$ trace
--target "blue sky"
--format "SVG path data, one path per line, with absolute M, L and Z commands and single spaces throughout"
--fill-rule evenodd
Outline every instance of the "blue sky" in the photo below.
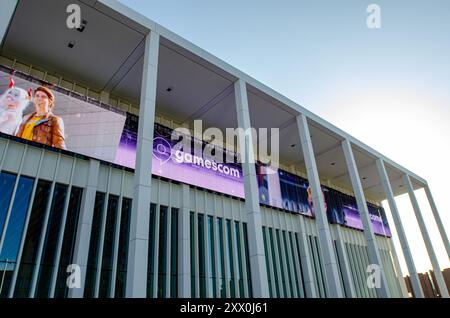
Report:
M 445 226 L 450 235 L 450 205 L 445 182 L 450 176 L 447 166 L 450 154 L 450 0 L 371 0 L 295 0 L 290 1 L 258 0 L 237 1 L 177 0 L 152 1 L 134 0 L 119 0 L 130 7 L 250 75 L 305 107 L 426 179 L 430 186 Z M 415 238 L 420 232 L 407 197 L 401 196 L 397 200 L 418 271 L 425 271 L 431 268 L 423 242 Z M 450 262 L 446 254 L 423 191 L 416 191 L 441 267 L 450 267 Z M 366 27 L 367 6 L 374 3 L 381 7 L 381 29 L 370 29 Z M 399 255 L 404 273 L 407 273 L 403 257 Z

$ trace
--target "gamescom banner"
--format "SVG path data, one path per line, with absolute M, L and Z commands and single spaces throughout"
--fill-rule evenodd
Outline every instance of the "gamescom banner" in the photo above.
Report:
M 100 102 L 51 84 L 50 84 L 0 65 L 0 132 L 53 147 L 66 150 L 134 169 L 135 165 L 138 124 L 138 118 Z M 174 149 L 178 141 L 171 138 L 172 130 L 161 125 L 155 124 L 153 149 L 152 174 L 244 199 L 244 188 L 242 168 L 236 161 L 231 163 L 217 162 L 212 158 Z M 298 176 L 279 169 L 275 172 L 271 167 L 257 163 L 256 169 L 260 203 L 292 212 L 314 217 L 314 210 L 311 193 L 307 180 Z M 347 204 L 342 204 L 342 193 L 322 186 L 329 221 L 362 230 L 362 223 L 355 203 L 348 200 Z M 383 208 L 368 207 L 375 234 L 391 236 Z M 202 149 L 208 144 L 202 141 Z M 192 143 L 198 141 L 190 136 Z

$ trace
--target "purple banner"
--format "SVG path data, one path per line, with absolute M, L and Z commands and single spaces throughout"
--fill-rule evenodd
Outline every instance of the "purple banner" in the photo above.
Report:
M 70 91 L 56 85 L 44 82 L 20 72 L 16 72 L 9 68 L 0 65 L 0 133 L 14 136 L 22 139 L 73 152 L 134 169 L 135 165 L 137 144 L 138 118 L 100 102 Z M 151 174 L 236 197 L 244 198 L 244 185 L 241 165 L 236 160 L 236 154 L 231 154 L 235 161 L 229 163 L 224 159 L 215 161 L 213 157 L 205 157 L 202 151 L 198 154 L 190 150 L 183 151 L 176 146 L 179 140 L 172 140 L 172 130 L 155 123 Z M 269 166 L 257 163 L 255 166 L 260 203 L 272 207 L 293 213 L 298 213 L 311 217 L 315 216 L 311 192 L 306 179 L 279 169 L 275 171 Z M 331 223 L 336 223 L 359 229 L 363 228 L 354 199 L 332 189 L 322 187 L 328 218 Z M 391 235 L 383 208 L 367 204 L 375 233 L 387 236 Z M 202 141 L 195 140 L 190 136 L 185 136 L 191 144 L 202 145 L 200 151 L 209 145 Z
M 212 158 L 205 157 L 201 154 L 196 156 L 193 152 L 184 152 L 176 148 L 177 140 L 172 140 L 172 130 L 159 124 L 155 124 L 153 148 L 152 174 L 203 188 L 237 197 L 244 198 L 244 186 L 241 165 L 236 163 L 218 163 Z M 313 218 L 315 214 L 312 199 L 312 194 L 306 179 L 279 169 L 275 171 L 269 166 L 259 164 L 255 164 L 259 194 L 259 203 L 294 213 L 299 213 Z M 322 194 L 325 200 L 325 207 L 329 221 L 358 229 L 363 229 L 359 213 L 353 198 L 349 197 L 345 200 L 345 195 L 322 185 Z M 127 120 L 118 150 L 115 163 L 133 168 L 135 164 L 137 118 L 130 116 Z M 382 208 L 368 204 L 374 231 L 378 235 L 391 236 Z M 341 204 L 342 199 L 348 203 Z M 204 148 L 207 143 L 202 143 Z

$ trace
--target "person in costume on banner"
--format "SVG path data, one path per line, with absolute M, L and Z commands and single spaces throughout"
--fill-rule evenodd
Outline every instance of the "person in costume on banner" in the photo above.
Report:
M 43 86 L 39 86 L 34 91 L 34 101 L 35 111 L 30 114 L 24 116 L 16 136 L 24 139 L 33 141 L 57 148 L 66 149 L 64 129 L 64 124 L 63 119 L 51 113 L 55 106 L 55 99 L 54 95 L 50 89 Z
M 13 78 L 11 77 L 8 89 L 0 97 L 0 132 L 11 135 L 15 135 L 22 121 L 23 112 L 27 106 L 31 101 L 31 92 L 28 92 L 21 88 L 15 86 Z
M 314 215 L 315 217 L 315 209 L 313 203 L 313 195 L 312 190 L 310 186 L 309 185 L 307 189 L 308 199 L 308 203 L 313 217 Z M 327 212 L 327 204 L 325 200 L 325 196 L 322 189 L 321 188 L 322 200 L 323 198 L 325 212 Z

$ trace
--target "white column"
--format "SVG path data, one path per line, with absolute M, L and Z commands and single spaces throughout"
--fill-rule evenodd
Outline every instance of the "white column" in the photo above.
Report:
M 183 183 L 182 188 L 182 204 L 178 218 L 178 282 L 178 297 L 183 298 L 191 298 L 191 275 L 190 234 L 190 193 L 189 186 Z
M 88 259 L 90 241 L 96 194 L 97 190 L 98 178 L 100 165 L 99 161 L 90 159 L 89 163 L 88 178 L 87 184 L 85 190 L 83 191 L 82 206 L 80 212 L 78 224 L 72 263 L 77 265 L 80 267 L 81 275 L 81 281 L 80 288 L 75 288 L 69 289 L 68 296 L 70 298 L 82 298 L 84 293 Z
M 449 298 L 449 293 L 440 268 L 430 237 L 428 232 L 417 200 L 415 196 L 414 191 L 409 175 L 405 174 L 403 177 L 403 180 L 407 188 L 410 199 L 421 233 L 427 250 L 440 291 L 443 298 Z
M 159 46 L 159 34 L 152 31 L 146 38 L 140 103 L 138 133 L 136 160 L 134 179 L 134 191 L 132 207 L 130 230 L 128 261 L 126 292 L 126 297 L 130 298 L 141 297 L 146 297 L 148 255 L 149 225 L 149 221 L 151 197 L 151 178 L 153 141 L 155 110 L 157 78 Z
M 242 167 L 244 176 L 245 206 L 247 215 L 249 252 L 252 288 L 254 298 L 269 298 L 269 291 L 262 231 L 262 225 L 259 201 L 259 193 L 257 183 L 255 167 L 253 160 L 247 160 L 243 157 L 253 157 L 254 152 L 253 147 L 253 143 L 251 136 L 239 136 L 239 144 L 241 151 Z M 251 124 L 249 112 L 246 84 L 243 80 L 239 79 L 234 84 L 238 126 L 246 131 L 251 128 Z
M 0 45 L 2 45 L 6 35 L 7 31 L 8 28 L 13 17 L 16 6 L 18 2 L 18 0 L 2 0 L 0 11 Z
M 369 260 L 371 264 L 375 264 L 379 266 L 381 283 L 378 291 L 380 296 L 384 298 L 390 298 L 390 293 L 378 246 L 376 241 L 369 214 L 357 167 L 349 140 L 342 141 L 342 146 L 348 170 L 355 195 L 360 216 L 363 224 L 364 234 L 368 248 Z
M 333 243 L 331 235 L 324 203 L 320 181 L 317 168 L 310 134 L 306 116 L 303 114 L 297 115 L 297 123 L 308 178 L 309 185 L 312 191 L 313 197 L 313 204 L 315 211 L 316 224 L 319 240 L 320 251 L 322 256 L 325 274 L 325 280 L 327 287 L 328 295 L 333 298 L 342 298 L 344 295 L 340 283 L 336 257 L 334 251 Z
M 394 196 L 388 176 L 385 169 L 384 163 L 382 159 L 377 159 L 376 163 L 378 171 L 379 176 L 385 192 L 394 222 L 395 227 L 398 234 L 399 239 L 405 259 L 409 273 L 411 278 L 411 282 L 414 293 L 417 298 L 424 298 L 424 296 L 420 281 L 409 246 L 403 226 L 401 220 L 399 212 L 395 201 Z
M 436 222 L 442 239 L 448 256 L 450 260 L 450 242 L 445 230 L 443 223 L 441 219 L 435 203 L 429 187 L 428 184 L 424 187 L 434 218 Z

